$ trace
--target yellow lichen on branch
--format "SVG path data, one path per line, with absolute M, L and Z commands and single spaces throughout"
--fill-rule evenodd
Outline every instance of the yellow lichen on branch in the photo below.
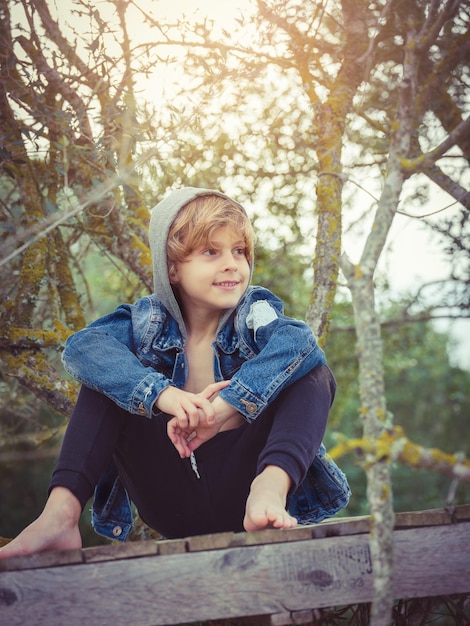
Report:
M 9 347 L 24 347 L 35 348 L 54 347 L 59 345 L 64 342 L 72 332 L 58 323 L 56 323 L 56 330 L 48 330 L 40 328 L 36 329 L 26 327 L 14 326 L 9 326 L 7 337 L 0 337 L 0 342 L 8 342 Z
M 77 389 L 76 384 L 63 377 L 58 377 L 54 366 L 49 363 L 46 354 L 38 349 L 33 350 L 20 349 L 16 350 L 0 350 L 0 367 L 5 376 L 13 377 L 23 386 L 28 389 L 37 397 L 41 399 L 60 413 L 64 415 L 69 415 L 76 399 Z
M 470 481 L 470 460 L 463 458 L 461 453 L 447 453 L 435 448 L 427 448 L 409 440 L 400 425 L 393 428 L 384 430 L 380 436 L 375 439 L 365 437 L 350 439 L 342 438 L 329 452 L 331 457 L 335 459 L 353 452 L 363 459 L 363 465 L 368 466 L 377 462 L 389 462 L 396 461 L 415 469 L 427 469 L 435 471 L 463 480 Z
M 133 248 L 138 251 L 140 263 L 143 268 L 147 269 L 151 268 L 151 255 L 149 246 L 140 238 L 137 235 L 133 234 L 131 239 Z
M 67 250 L 60 229 L 55 229 L 53 238 L 57 260 L 54 266 L 54 271 L 58 285 L 58 295 L 63 313 L 66 321 L 70 328 L 77 330 L 83 328 L 86 323 L 85 317 L 69 263 Z M 66 333 L 65 328 L 59 329 Z M 62 336 L 61 340 L 65 339 Z

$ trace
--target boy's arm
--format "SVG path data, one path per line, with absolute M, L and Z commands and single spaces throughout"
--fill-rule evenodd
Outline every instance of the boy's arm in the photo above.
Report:
M 153 406 L 160 393 L 170 385 L 170 380 L 153 368 L 142 364 L 134 353 L 134 337 L 132 319 L 132 308 L 136 305 L 121 305 L 116 311 L 97 320 L 84 329 L 70 336 L 66 342 L 62 358 L 66 371 L 83 385 L 100 392 L 110 398 L 120 407 L 131 413 L 151 417 Z
M 311 330 L 305 322 L 285 316 L 282 311 L 282 304 L 278 298 L 266 290 L 262 290 L 265 299 L 248 302 L 249 311 L 246 316 L 240 315 L 240 334 L 251 338 L 254 355 L 243 363 L 241 367 L 231 378 L 230 385 L 220 392 L 220 397 L 231 405 L 250 422 L 257 418 L 260 412 L 274 400 L 281 391 L 316 367 L 323 365 L 326 361 L 323 350 L 319 347 Z

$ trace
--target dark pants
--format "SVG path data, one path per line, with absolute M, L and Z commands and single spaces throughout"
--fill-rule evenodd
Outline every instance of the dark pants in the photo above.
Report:
M 241 531 L 247 498 L 252 480 L 268 465 L 278 465 L 291 476 L 293 492 L 304 478 L 322 441 L 330 408 L 335 392 L 335 383 L 328 366 L 321 366 L 285 389 L 253 423 L 245 423 L 238 428 L 221 432 L 195 451 L 196 466 L 190 459 L 181 459 L 165 432 L 169 415 L 159 414 L 150 419 L 125 412 L 100 393 L 82 387 L 64 439 L 62 448 L 49 488 L 60 485 L 69 488 L 85 507 L 100 477 L 114 460 L 122 482 L 144 521 L 167 538 L 226 531 Z

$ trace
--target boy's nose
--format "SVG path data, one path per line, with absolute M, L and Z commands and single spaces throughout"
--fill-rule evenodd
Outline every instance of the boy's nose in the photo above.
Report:
M 233 260 L 231 263 L 227 263 L 224 268 L 224 271 L 238 271 L 238 266 Z
M 237 271 L 238 269 L 238 265 L 232 253 L 228 253 L 230 254 L 224 255 L 223 261 L 224 271 Z

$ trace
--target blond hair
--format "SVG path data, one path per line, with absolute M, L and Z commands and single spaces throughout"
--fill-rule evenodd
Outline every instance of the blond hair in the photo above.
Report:
M 221 227 L 230 227 L 239 234 L 246 248 L 246 256 L 249 264 L 252 266 L 255 235 L 249 219 L 242 207 L 228 198 L 213 194 L 196 197 L 181 208 L 170 226 L 167 242 L 167 256 L 168 270 L 170 274 L 175 271 L 176 264 L 182 262 L 195 250 L 211 245 L 214 231 Z

